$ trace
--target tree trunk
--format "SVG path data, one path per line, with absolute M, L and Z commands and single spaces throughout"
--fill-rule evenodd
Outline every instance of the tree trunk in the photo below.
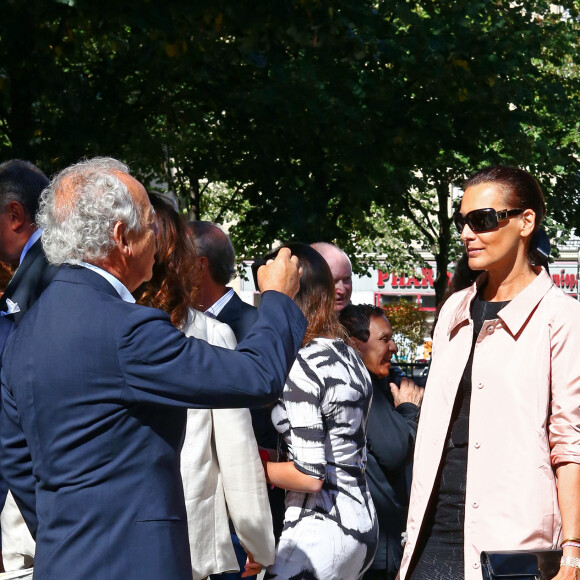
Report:
M 8 51 L 8 76 L 10 80 L 10 100 L 9 133 L 12 146 L 11 157 L 35 161 L 31 146 L 34 130 L 32 118 L 32 112 L 33 96 L 31 87 L 35 84 L 31 81 L 38 76 L 37 62 L 32 56 L 34 32 L 34 21 L 26 6 L 17 6 L 11 17 L 16 33 L 12 32 L 9 39 L 13 41 Z
M 451 219 L 448 209 L 448 204 L 450 193 L 450 187 L 449 183 L 438 183 L 436 188 L 439 205 L 438 214 L 439 228 L 438 245 L 438 249 L 435 255 L 437 274 L 434 283 L 436 299 L 436 304 L 439 305 L 443 298 L 448 285 L 448 278 L 447 271 L 449 263 L 449 248 L 451 240 Z

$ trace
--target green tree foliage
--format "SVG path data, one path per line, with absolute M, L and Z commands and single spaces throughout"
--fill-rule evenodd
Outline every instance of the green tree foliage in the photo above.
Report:
M 527 167 L 538 177 L 549 196 L 553 213 L 570 225 L 578 224 L 579 161 L 576 154 L 578 143 L 571 138 L 578 127 L 577 114 L 578 76 L 571 75 L 567 63 L 571 54 L 575 54 L 578 41 L 578 22 L 552 12 L 549 2 L 509 2 L 477 0 L 466 2 L 462 1 L 414 2 L 379 4 L 386 20 L 392 24 L 392 49 L 387 59 L 396 82 L 396 93 L 401 103 L 397 108 L 401 120 L 390 134 L 402 144 L 392 150 L 396 157 L 390 162 L 410 178 L 401 180 L 405 214 L 420 230 L 427 245 L 435 250 L 438 273 L 436 291 L 439 299 L 443 292 L 451 242 L 451 186 L 462 182 L 467 175 L 485 165 L 501 163 Z M 384 192 L 386 202 L 393 196 L 390 189 Z
M 570 0 L 562 4 L 572 18 L 563 18 L 545 1 L 455 0 L 381 0 L 275 0 L 271 2 L 146 0 L 5 0 L 0 25 L 0 158 L 26 157 L 51 173 L 84 156 L 110 154 L 129 162 L 137 176 L 152 188 L 170 187 L 188 215 L 237 220 L 230 233 L 241 258 L 263 252 L 278 239 L 333 240 L 354 257 L 363 250 L 386 257 L 386 266 L 413 262 L 413 247 L 434 249 L 439 273 L 444 273 L 451 258 L 450 188 L 482 165 L 502 162 L 528 167 L 543 183 L 555 218 L 571 227 L 580 225 L 578 138 L 579 79 L 573 58 L 578 48 L 578 12 Z M 444 275 L 436 282 L 439 297 L 446 284 Z M 354 266 L 360 271 L 367 265 L 361 261 Z

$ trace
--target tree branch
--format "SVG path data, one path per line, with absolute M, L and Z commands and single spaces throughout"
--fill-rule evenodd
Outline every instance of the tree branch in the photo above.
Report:
M 414 208 L 422 214 L 429 227 L 431 234 L 429 234 L 435 238 L 437 237 L 437 229 L 433 225 L 428 212 L 423 206 L 420 201 L 416 200 L 411 194 L 407 194 L 406 199 L 408 203 L 407 204 L 410 211 L 410 206 L 409 202 L 412 202 Z
M 435 238 L 423 225 L 416 217 L 413 212 L 409 204 L 408 198 L 405 198 L 406 211 L 407 215 L 415 225 L 427 239 L 430 245 L 433 245 Z
M 212 221 L 216 222 L 214 223 L 219 223 L 227 206 L 229 206 L 233 201 L 241 190 L 241 185 L 238 185 L 230 197 L 227 202 L 227 204 L 222 204 L 218 214 Z

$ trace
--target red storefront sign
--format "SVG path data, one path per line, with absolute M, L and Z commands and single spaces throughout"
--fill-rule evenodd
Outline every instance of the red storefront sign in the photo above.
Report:
M 431 268 L 421 268 L 421 274 L 416 276 L 399 275 L 395 273 L 385 272 L 377 270 L 378 277 L 377 284 L 378 288 L 385 288 L 386 285 L 393 289 L 434 289 L 434 270 Z
M 431 268 L 421 268 L 421 274 L 410 276 L 377 270 L 377 287 L 381 289 L 404 290 L 410 291 L 415 290 L 434 290 L 434 285 L 435 271 Z M 555 285 L 568 293 L 572 293 L 576 292 L 578 283 L 577 275 L 565 269 L 560 269 L 556 271 L 552 266 L 550 273 Z
M 553 280 L 555 285 L 561 288 L 562 290 L 570 292 L 575 292 L 577 288 L 577 276 L 572 273 L 567 273 L 565 269 L 561 269 L 558 273 L 551 273 Z

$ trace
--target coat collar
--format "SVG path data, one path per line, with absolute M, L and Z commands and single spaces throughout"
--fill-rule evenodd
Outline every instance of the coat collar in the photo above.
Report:
M 119 298 L 120 297 L 117 291 L 107 280 L 97 273 L 84 267 L 65 263 L 60 266 L 53 280 L 88 285 L 98 290 Z
M 511 334 L 515 336 L 519 333 L 531 313 L 554 284 L 551 278 L 543 267 L 537 277 L 498 313 L 498 317 L 502 320 Z M 449 325 L 448 332 L 450 335 L 456 327 L 471 320 L 471 304 L 477 293 L 488 277 L 485 272 L 478 277 L 473 285 L 466 290 L 464 295 L 456 308 Z

